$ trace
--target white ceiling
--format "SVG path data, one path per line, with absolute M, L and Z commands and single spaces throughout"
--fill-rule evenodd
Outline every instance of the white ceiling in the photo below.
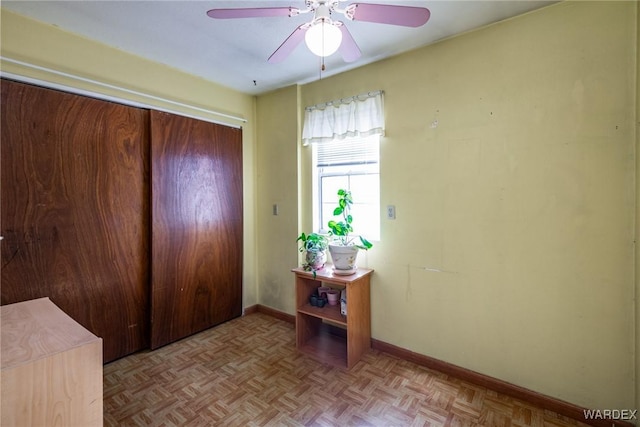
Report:
M 297 26 L 312 19 L 310 14 L 293 17 L 250 18 L 227 20 L 213 20 L 206 15 L 207 10 L 214 8 L 268 7 L 291 6 L 304 9 L 304 0 L 238 1 L 217 0 L 199 1 L 62 1 L 2 0 L 1 7 L 120 49 L 249 94 L 258 94 L 297 83 L 305 83 L 345 71 L 467 31 L 548 5 L 556 1 L 521 0 L 471 1 L 457 0 L 439 1 L 403 0 L 355 0 L 342 2 L 341 7 L 358 2 L 427 7 L 431 12 L 431 17 L 427 24 L 418 28 L 410 28 L 341 19 L 347 26 L 362 51 L 362 58 L 352 63 L 345 63 L 338 53 L 325 59 L 326 71 L 321 73 L 319 58 L 310 53 L 302 42 L 283 63 L 267 64 L 267 59 L 294 30 Z

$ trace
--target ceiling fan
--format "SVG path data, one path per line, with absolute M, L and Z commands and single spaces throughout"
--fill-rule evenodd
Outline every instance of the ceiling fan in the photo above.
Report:
M 283 61 L 299 44 L 304 39 L 310 50 L 315 54 L 322 57 L 328 56 L 338 51 L 346 62 L 356 61 L 361 55 L 360 49 L 352 36 L 343 22 L 331 18 L 339 13 L 349 20 L 396 25 L 410 27 L 418 27 L 424 25 L 430 17 L 430 9 L 419 7 L 381 4 L 353 3 L 341 9 L 340 4 L 346 0 L 305 0 L 306 9 L 291 7 L 243 8 L 215 9 L 208 10 L 207 15 L 212 18 L 222 19 L 269 17 L 292 17 L 313 12 L 313 20 L 299 25 L 268 59 L 268 63 L 277 63 Z

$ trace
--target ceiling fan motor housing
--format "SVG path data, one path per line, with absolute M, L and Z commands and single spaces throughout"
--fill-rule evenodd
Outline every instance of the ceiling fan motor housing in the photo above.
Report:
M 326 5 L 326 3 L 321 1 L 315 10 L 314 15 L 314 22 L 319 21 L 324 21 L 331 22 L 331 11 L 330 7 Z

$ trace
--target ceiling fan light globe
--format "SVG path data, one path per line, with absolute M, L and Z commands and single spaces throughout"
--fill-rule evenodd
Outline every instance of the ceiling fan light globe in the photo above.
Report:
M 337 51 L 342 41 L 342 33 L 339 28 L 324 20 L 311 26 L 305 33 L 305 42 L 310 51 L 318 56 L 323 57 L 329 56 Z

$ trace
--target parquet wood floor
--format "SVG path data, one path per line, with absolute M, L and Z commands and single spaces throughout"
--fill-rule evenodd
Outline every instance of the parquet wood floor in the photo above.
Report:
M 321 364 L 297 352 L 295 348 L 295 331 L 293 325 L 260 312 L 234 320 L 157 350 L 141 352 L 113 362 L 104 366 L 104 426 L 461 426 L 585 426 L 578 422 L 483 388 L 374 350 L 369 351 L 356 366 L 348 371 Z

